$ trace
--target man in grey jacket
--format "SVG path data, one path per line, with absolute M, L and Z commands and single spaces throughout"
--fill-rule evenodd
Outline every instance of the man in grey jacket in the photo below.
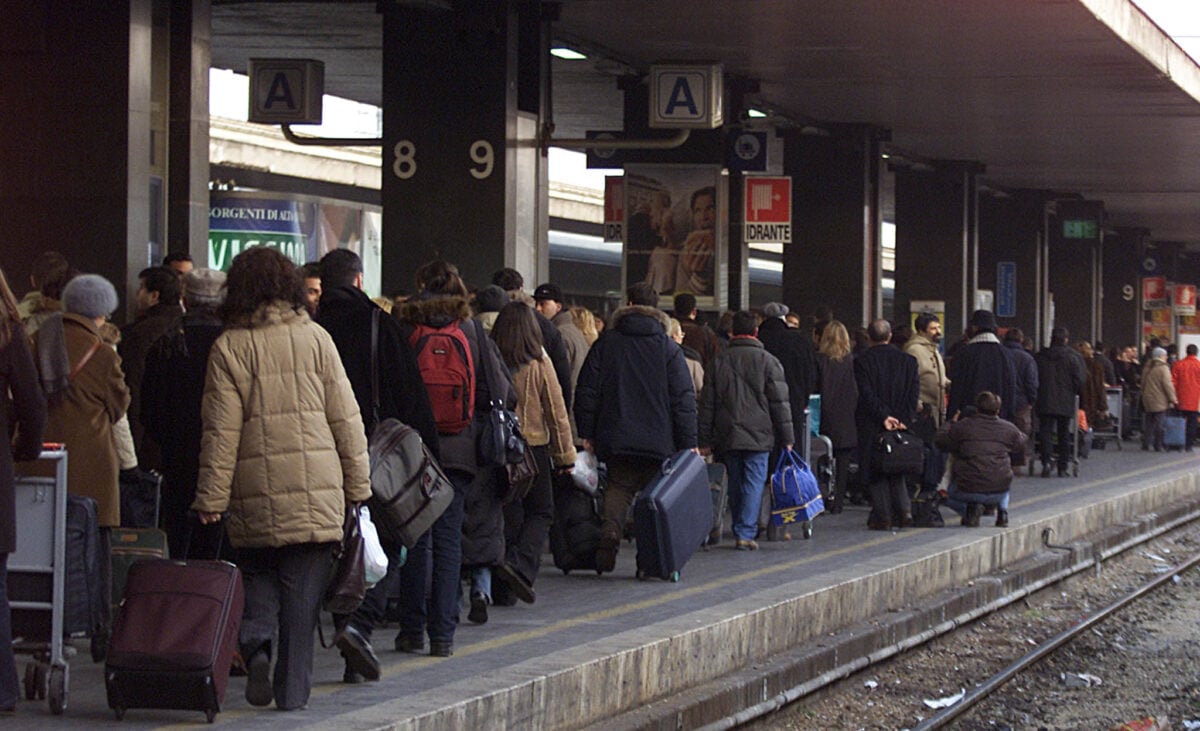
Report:
M 776 440 L 790 451 L 795 438 L 786 382 L 782 366 L 776 357 L 767 352 L 757 337 L 757 318 L 750 311 L 740 311 L 733 317 L 732 336 L 726 349 L 715 358 L 706 370 L 699 408 L 699 444 L 704 454 L 717 453 L 728 468 L 729 498 L 737 550 L 754 550 L 758 548 L 755 538 L 763 484 L 767 478 L 769 452 Z

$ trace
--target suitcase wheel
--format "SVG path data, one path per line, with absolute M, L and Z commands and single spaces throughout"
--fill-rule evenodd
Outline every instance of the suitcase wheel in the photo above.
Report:
M 67 707 L 67 666 L 59 667 L 51 667 L 49 672 L 48 693 L 48 701 L 51 712 L 55 715 L 62 715 Z
M 811 521 L 804 521 L 801 525 L 801 531 L 802 535 L 805 540 L 811 539 L 813 532 L 813 527 Z
M 673 571 L 670 575 L 668 580 L 673 583 L 678 583 L 680 579 L 680 575 L 678 571 Z

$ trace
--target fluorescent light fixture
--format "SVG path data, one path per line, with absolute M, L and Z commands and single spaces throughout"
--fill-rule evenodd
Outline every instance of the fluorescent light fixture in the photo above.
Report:
M 555 47 L 550 50 L 551 55 L 566 60 L 583 60 L 587 58 L 587 56 L 572 49 L 565 47 Z
M 747 111 L 747 116 L 751 118 L 763 118 L 767 117 L 767 113 L 758 109 L 754 108 L 749 108 Z

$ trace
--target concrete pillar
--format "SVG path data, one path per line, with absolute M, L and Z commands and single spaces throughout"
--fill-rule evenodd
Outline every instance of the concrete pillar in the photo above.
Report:
M 494 271 L 508 265 L 522 272 L 531 286 L 548 274 L 546 162 L 536 141 L 541 125 L 547 35 L 542 31 L 538 4 L 468 0 L 447 11 L 430 5 L 383 3 L 383 93 L 384 169 L 382 196 L 384 209 L 382 278 L 384 291 L 412 291 L 414 270 L 431 259 L 442 258 L 457 264 L 467 283 L 485 285 Z
M 209 69 L 211 65 L 211 0 L 177 0 L 170 4 L 169 17 L 170 61 L 167 211 L 168 251 L 188 252 L 199 266 L 206 266 L 208 253 L 207 241 L 209 221 L 208 205 L 209 159 Z
M 42 250 L 60 250 L 79 270 L 99 273 L 113 281 L 128 303 L 137 287 L 136 275 L 147 256 L 149 205 L 150 78 L 152 25 L 150 0 L 96 3 L 49 0 L 39 3 L 5 3 L 0 6 L 0 25 L 6 29 L 6 40 L 0 47 L 0 135 L 5 141 L 0 150 L 0 218 L 6 227 L 2 262 L 19 297 L 28 289 L 29 264 Z
M 879 279 L 879 142 L 881 129 L 859 126 L 838 127 L 829 134 L 805 134 L 799 131 L 784 132 L 784 174 L 793 176 L 793 243 L 783 248 L 783 301 L 803 315 L 812 314 L 818 306 L 830 306 L 835 317 L 851 329 L 866 323 L 880 312 L 881 302 Z
M 1103 204 L 1097 201 L 1059 200 L 1054 202 L 1052 215 L 1047 216 L 1047 290 L 1053 295 L 1054 313 L 1054 325 L 1067 327 L 1073 343 L 1081 340 L 1094 341 L 1100 334 L 1100 279 L 1102 275 L 1101 253 L 1104 245 L 1105 227 Z M 1071 226 L 1071 230 L 1064 236 L 1064 224 L 1068 222 L 1092 222 L 1095 228 L 1084 225 Z
M 979 195 L 979 287 L 996 291 L 999 297 L 1000 286 L 997 280 L 997 265 L 1001 262 L 1011 262 L 1015 267 L 1015 310 L 1012 317 L 997 317 L 1001 327 L 1018 327 L 1036 343 L 1042 343 L 1039 312 L 1039 243 L 1042 232 L 1044 196 L 1032 191 L 990 192 Z
M 1105 240 L 1103 255 L 1102 316 L 1102 331 L 1100 337 L 1109 346 L 1120 347 L 1139 344 L 1141 337 L 1140 265 L 1149 233 L 1146 229 L 1134 228 L 1117 228 Z
M 928 165 L 897 167 L 896 172 L 895 215 L 896 233 L 895 310 L 897 319 L 906 323 L 912 300 L 940 300 L 945 302 L 944 338 L 952 344 L 963 332 L 975 305 L 975 293 L 979 286 L 976 177 L 980 167 L 973 163 L 947 162 L 930 169 Z

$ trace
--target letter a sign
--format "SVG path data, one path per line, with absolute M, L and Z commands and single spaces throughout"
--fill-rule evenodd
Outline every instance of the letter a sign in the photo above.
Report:
M 322 119 L 323 75 L 323 62 L 303 59 L 249 59 L 250 94 L 248 119 L 252 122 L 271 124 L 320 124 Z
M 650 111 L 649 128 L 680 128 L 713 129 L 721 126 L 723 122 L 723 71 L 721 65 L 699 66 L 655 66 L 650 67 Z

